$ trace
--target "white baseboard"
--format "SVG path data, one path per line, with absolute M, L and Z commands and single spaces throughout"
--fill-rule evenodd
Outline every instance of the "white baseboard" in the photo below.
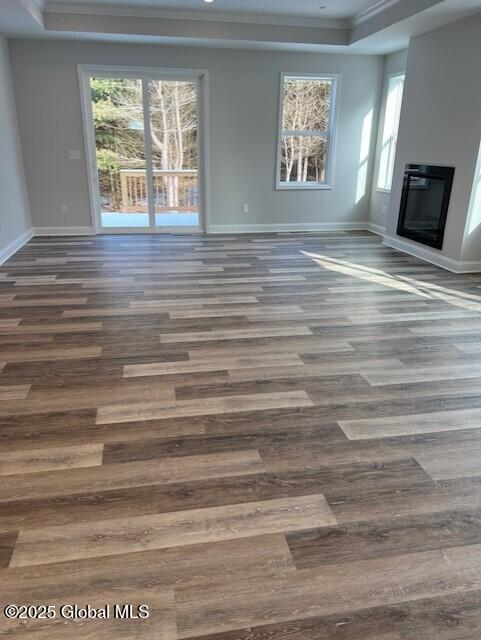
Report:
M 0 251 L 0 265 L 6 261 L 31 239 L 34 235 L 33 229 L 29 229 L 16 239 L 7 245 L 4 249 Z
M 390 247 L 418 258 L 457 274 L 468 273 L 476 273 L 481 272 L 481 261 L 458 261 L 448 257 L 439 252 L 416 244 L 397 237 L 389 236 L 384 236 L 383 244 Z
M 89 235 L 95 235 L 95 230 L 91 227 L 33 227 L 33 236 L 66 236 Z
M 257 224 L 235 225 L 210 225 L 208 233 L 213 234 L 239 234 L 262 233 L 297 232 L 334 231 L 367 230 L 367 222 L 350 222 L 348 223 L 307 223 L 285 224 Z
M 367 230 L 377 235 L 384 236 L 385 234 L 385 227 L 382 226 L 371 222 L 367 222 L 366 225 L 366 230 Z
M 461 274 L 466 273 L 481 273 L 481 261 L 462 261 L 458 263 L 459 267 L 457 273 Z

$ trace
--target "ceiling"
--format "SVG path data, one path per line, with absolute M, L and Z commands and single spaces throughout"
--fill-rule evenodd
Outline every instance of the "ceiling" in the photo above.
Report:
M 326 18 L 351 18 L 378 4 L 380 0 L 215 0 L 211 4 L 207 4 L 202 0 L 121 0 L 102 0 L 102 4 L 106 6 L 125 7 L 131 8 L 136 7 L 187 11 L 205 11 L 210 13 L 219 12 L 243 14 L 262 14 L 276 16 L 288 16 Z M 62 4 L 67 5 L 93 7 L 92 0 L 63 0 Z M 55 4 L 52 2 L 46 2 L 46 6 Z M 321 10 L 319 6 L 323 6 L 326 8 Z
M 215 0 L 209 4 L 200 0 L 0 0 L 0 32 L 10 37 L 52 38 L 131 42 L 137 43 L 300 51 L 372 54 L 386 54 L 407 47 L 411 37 L 481 11 L 481 0 Z

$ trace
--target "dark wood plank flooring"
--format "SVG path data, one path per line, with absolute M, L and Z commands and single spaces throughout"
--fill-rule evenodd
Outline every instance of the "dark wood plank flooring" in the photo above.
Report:
M 455 275 L 384 247 L 378 237 L 364 232 L 246 236 L 119 236 L 35 238 L 0 268 L 0 637 L 24 640 L 91 639 L 228 640 L 481 640 L 481 274 Z M 7 603 L 100 606 L 113 603 L 148 604 L 151 613 L 147 620 L 8 620 L 2 613 Z

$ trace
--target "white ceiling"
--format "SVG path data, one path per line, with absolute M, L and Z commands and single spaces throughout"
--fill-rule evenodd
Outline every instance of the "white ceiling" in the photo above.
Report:
M 63 5 L 83 6 L 94 9 L 95 5 L 114 6 L 118 9 L 125 7 L 129 9 L 138 8 L 149 8 L 186 11 L 200 11 L 245 14 L 255 14 L 325 18 L 351 18 L 378 4 L 380 0 L 216 0 L 208 5 L 202 0 L 100 0 L 96 2 L 89 0 L 62 0 Z M 55 3 L 46 1 L 47 8 Z M 321 11 L 320 6 L 327 7 Z
M 10 37 L 56 38 L 132 42 L 138 43 L 276 50 L 373 54 L 384 54 L 406 48 L 411 37 L 481 11 L 481 0 L 215 0 L 210 5 L 201 0 L 79 0 L 0 0 L 0 32 Z M 318 10 L 321 5 L 327 6 L 325 11 Z

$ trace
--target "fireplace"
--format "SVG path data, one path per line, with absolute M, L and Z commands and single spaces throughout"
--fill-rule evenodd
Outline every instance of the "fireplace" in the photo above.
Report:
M 444 234 L 455 168 L 409 164 L 406 166 L 397 234 L 423 244 L 439 249 L 443 247 Z

